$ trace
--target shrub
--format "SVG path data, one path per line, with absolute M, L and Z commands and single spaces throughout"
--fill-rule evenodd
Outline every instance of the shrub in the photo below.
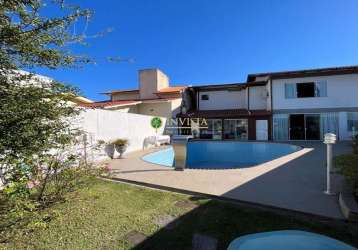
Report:
M 353 139 L 352 148 L 353 146 L 353 152 L 354 154 L 358 154 L 358 135 L 355 135 Z
M 37 169 L 37 172 L 32 170 L 31 175 L 24 176 L 20 179 L 12 180 L 8 180 L 7 184 L 0 193 L 0 242 L 8 239 L 12 237 L 12 233 L 16 233 L 15 228 L 22 228 L 30 231 L 33 227 L 46 226 L 47 221 L 51 220 L 55 214 L 48 214 L 44 217 L 42 211 L 46 208 L 55 203 L 61 202 L 65 201 L 66 194 L 91 183 L 91 179 L 101 175 L 110 174 L 108 167 L 95 167 L 71 155 L 58 154 L 50 157 L 45 161 L 42 157 L 41 162 L 32 162 L 33 169 Z
M 353 188 L 354 191 L 357 196 L 358 194 L 358 154 L 346 154 L 344 155 L 336 156 L 334 162 L 340 173 L 344 175 Z
M 117 146 L 125 146 L 129 145 L 129 143 L 127 139 L 117 139 L 112 142 L 112 143 Z

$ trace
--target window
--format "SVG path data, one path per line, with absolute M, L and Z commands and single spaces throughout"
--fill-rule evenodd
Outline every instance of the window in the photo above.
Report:
M 295 98 L 299 98 L 320 97 L 327 97 L 327 82 L 325 81 L 319 81 L 321 82 L 316 82 L 296 83 L 286 83 L 285 86 L 285 97 L 286 99 Z
M 209 100 L 209 95 L 205 94 L 201 95 L 201 100 Z
M 221 140 L 222 138 L 222 120 L 220 119 L 206 119 L 207 125 L 208 123 L 208 128 L 204 128 L 200 129 L 200 138 L 203 139 L 208 139 Z
M 315 93 L 317 97 L 327 97 L 327 82 L 325 81 L 320 81 L 315 84 Z
M 248 138 L 248 120 L 246 119 L 225 119 L 224 122 L 224 139 L 247 140 Z
M 313 82 L 310 82 L 306 83 L 298 83 L 296 84 L 297 92 L 297 98 L 304 98 L 311 97 L 315 97 L 315 83 Z
M 285 97 L 286 99 L 295 98 L 296 96 L 296 88 L 295 84 L 286 83 L 285 86 Z
M 273 117 L 273 134 L 274 140 L 288 140 L 289 123 L 288 114 L 274 114 Z
M 358 131 L 358 112 L 348 112 L 347 115 L 347 125 L 348 131 L 352 132 L 353 130 L 353 126 L 354 128 L 355 133 L 357 133 Z

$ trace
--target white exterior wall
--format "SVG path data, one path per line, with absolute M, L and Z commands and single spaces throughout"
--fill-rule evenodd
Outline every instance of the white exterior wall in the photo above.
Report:
M 125 138 L 129 140 L 129 146 L 126 152 L 141 150 L 143 147 L 144 140 L 146 137 L 156 135 L 156 132 L 151 126 L 150 122 L 153 117 L 151 116 L 103 110 L 94 109 L 96 110 L 89 110 L 83 111 L 80 115 L 80 127 L 89 134 L 88 143 L 91 144 L 95 144 L 99 140 L 109 141 L 120 138 Z M 92 156 L 92 158 L 106 158 L 106 156 L 103 150 L 102 154 L 97 156 Z M 162 134 L 164 130 L 164 125 L 157 131 L 158 136 Z M 165 125 L 166 119 L 162 117 L 163 124 Z
M 122 93 L 112 94 L 112 101 L 127 100 L 134 100 L 139 99 L 139 92 L 129 92 L 125 93 Z
M 115 107 L 112 109 L 109 108 L 108 110 L 112 110 L 117 112 L 130 113 L 138 113 L 138 110 L 137 105 L 133 105 L 131 106 Z
M 106 110 L 108 110 L 125 113 L 130 113 L 147 115 L 163 117 L 171 118 L 172 117 L 176 117 L 176 116 L 180 111 L 181 104 L 182 100 L 181 98 L 179 98 L 168 101 L 148 103 L 142 103 L 134 105 L 130 105 L 118 107 L 109 108 Z
M 272 104 L 273 111 L 278 110 L 289 109 L 332 108 L 343 108 L 358 107 L 358 99 L 357 95 L 358 91 L 358 74 L 351 74 L 347 75 L 340 75 L 330 76 L 312 77 L 298 78 L 286 79 L 272 80 L 272 84 L 273 106 Z M 312 82 L 323 81 L 327 81 L 327 97 L 298 98 L 285 99 L 285 83 Z
M 333 112 L 337 112 L 338 116 L 338 138 L 341 140 L 350 140 L 352 137 L 352 133 L 348 131 L 347 124 L 347 111 L 349 111 L 353 108 L 358 110 L 358 99 L 357 95 L 358 91 L 358 74 L 348 74 L 344 75 L 336 75 L 330 76 L 310 77 L 286 79 L 272 80 L 272 108 L 274 113 L 276 112 L 285 113 L 285 109 L 289 113 L 317 113 L 317 114 Z M 285 83 L 315 82 L 320 81 L 327 81 L 327 97 L 294 98 L 285 99 Z
M 239 91 L 233 91 L 222 90 L 218 91 L 200 91 L 198 96 L 199 102 L 199 110 L 212 110 L 233 109 L 246 109 L 247 107 L 247 103 L 246 92 L 245 90 Z M 207 95 L 209 96 L 209 100 L 201 100 L 201 95 Z
M 176 117 L 177 114 L 180 113 L 180 108 L 182 103 L 182 99 L 180 98 L 172 100 L 171 101 L 171 112 L 172 117 Z
M 160 103 L 143 103 L 138 105 L 138 113 L 140 114 L 153 116 L 157 116 L 169 118 L 173 116 L 172 115 L 171 102 L 162 102 Z
M 268 99 L 267 95 L 267 91 L 266 86 L 257 86 L 253 87 L 250 87 L 249 90 L 249 100 L 250 110 L 266 110 L 267 108 L 267 99 Z

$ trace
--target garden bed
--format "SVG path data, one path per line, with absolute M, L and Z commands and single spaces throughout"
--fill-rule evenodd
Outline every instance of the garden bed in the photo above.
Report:
M 358 206 L 357 197 L 355 196 L 354 195 L 352 190 L 348 188 L 347 187 L 344 191 L 339 194 L 339 202 L 341 210 L 345 218 L 350 221 L 354 222 L 358 222 Z

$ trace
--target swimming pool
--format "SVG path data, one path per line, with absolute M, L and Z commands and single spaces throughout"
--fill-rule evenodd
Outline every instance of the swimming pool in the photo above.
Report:
M 279 143 L 255 142 L 221 141 L 190 141 L 187 146 L 187 168 L 200 169 L 221 169 L 242 168 L 257 165 L 283 156 L 297 151 L 302 148 L 294 145 Z M 170 148 L 146 155 L 142 158 L 144 161 L 169 167 L 173 167 L 174 163 L 174 150 L 170 146 Z

